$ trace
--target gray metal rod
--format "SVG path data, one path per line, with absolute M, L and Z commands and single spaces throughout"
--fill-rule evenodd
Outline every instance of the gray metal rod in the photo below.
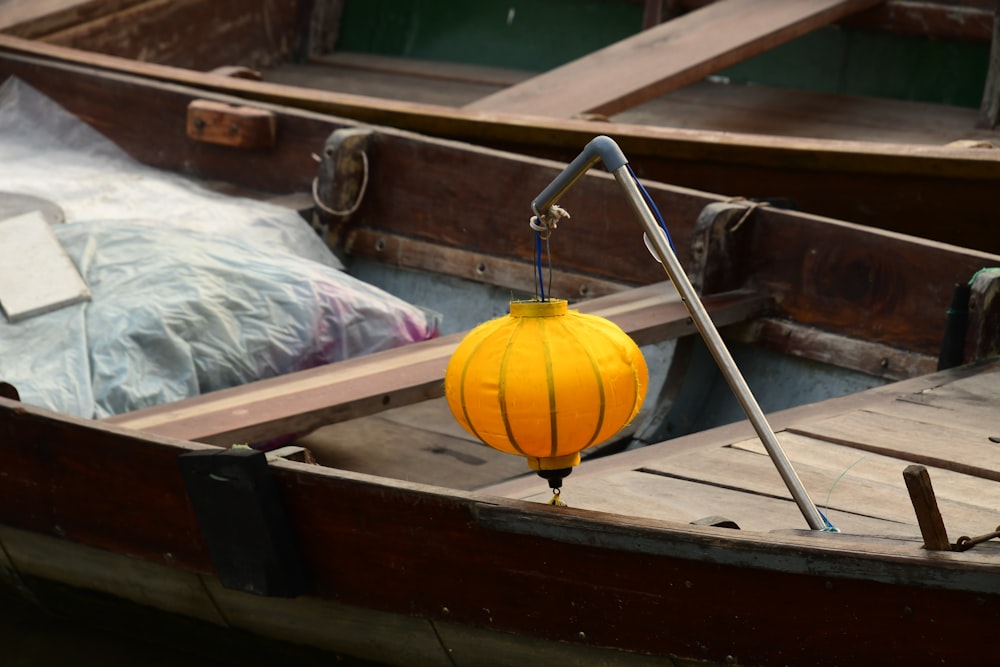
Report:
M 627 161 L 612 159 L 609 168 L 621 187 L 672 283 L 680 295 L 695 325 L 782 478 L 810 528 L 816 530 L 826 529 L 828 525 L 811 499 L 784 453 L 765 416 L 671 247 L 666 235 L 653 214 L 628 168 Z M 607 142 L 613 143 L 608 137 L 599 137 L 588 144 L 588 149 L 569 165 L 531 204 L 537 216 L 544 214 L 573 183 L 602 156 L 592 148 L 600 147 L 602 152 L 607 152 Z

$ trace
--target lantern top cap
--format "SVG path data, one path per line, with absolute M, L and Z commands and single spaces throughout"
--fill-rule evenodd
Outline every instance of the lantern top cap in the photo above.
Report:
M 535 300 L 516 301 L 512 301 L 510 305 L 510 315 L 514 317 L 545 317 L 565 315 L 568 311 L 568 302 L 563 299 L 551 299 L 543 301 Z

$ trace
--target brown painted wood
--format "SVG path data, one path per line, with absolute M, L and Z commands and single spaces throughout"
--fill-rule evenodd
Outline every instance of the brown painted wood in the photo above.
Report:
M 939 405 L 944 401 L 953 406 L 953 410 L 918 410 L 918 414 L 945 414 L 943 426 L 950 426 L 961 432 L 963 424 L 985 416 L 986 403 L 979 399 L 979 387 L 984 384 L 988 387 L 1000 370 L 1000 359 L 992 359 L 973 365 L 958 367 L 912 378 L 833 399 L 782 410 L 767 416 L 773 430 L 795 433 L 800 429 L 846 413 L 863 409 L 890 414 L 886 406 L 898 407 L 917 401 L 930 401 L 932 405 Z M 745 441 L 757 437 L 749 421 L 741 421 L 706 431 L 621 453 L 616 456 L 586 461 L 573 474 L 575 480 L 590 475 L 599 476 L 623 470 L 634 470 L 673 455 L 679 455 L 707 446 Z M 484 493 L 522 498 L 524 482 L 517 480 L 482 489 Z M 957 411 L 953 403 L 978 405 L 978 409 Z M 840 443 L 850 447 L 854 443 Z
M 949 551 L 951 547 L 928 473 L 925 467 L 916 465 L 910 465 L 903 471 L 903 475 L 924 541 L 924 548 L 935 551 Z
M 234 105 L 205 100 L 196 100 L 188 104 L 186 128 L 188 137 L 200 141 L 245 149 L 271 148 L 276 140 L 276 118 L 272 112 L 243 105 Z
M 862 228 L 832 222 L 828 224 L 805 224 L 794 228 L 776 223 L 780 217 L 772 209 L 760 208 L 744 226 L 753 226 L 752 239 L 740 253 L 749 260 L 748 273 L 784 297 L 780 302 L 789 320 L 873 342 L 892 345 L 927 355 L 938 355 L 953 284 L 967 280 L 977 271 L 973 266 L 977 263 L 988 265 L 995 263 L 989 255 L 973 260 L 974 252 L 968 254 L 969 263 L 942 260 L 955 249 L 938 244 L 893 246 L 891 234 L 853 243 L 849 239 Z M 932 259 L 938 253 L 941 260 Z
M 0 30 L 17 36 L 29 38 L 38 38 L 56 31 L 72 27 L 92 19 L 102 17 L 142 3 L 147 0 L 7 0 L 0 4 Z
M 178 453 L 207 447 L 203 445 L 170 442 L 157 437 L 103 427 L 95 430 L 93 422 L 45 412 L 0 398 L 0 441 L 6 470 L 19 472 L 6 475 L 0 487 L 0 519 L 2 523 L 114 551 L 126 551 L 160 563 L 172 563 L 202 571 L 209 570 L 207 553 L 196 528 L 176 462 Z
M 322 465 L 334 468 L 456 489 L 470 490 L 530 472 L 524 459 L 494 449 L 469 436 L 458 424 L 442 398 L 323 427 L 298 440 L 299 444 L 308 448 Z M 402 411 L 407 414 L 397 416 Z
M 777 0 L 761 3 L 750 0 L 720 0 L 712 4 L 654 27 L 520 84 L 467 105 L 468 109 L 566 118 L 583 113 L 612 114 L 701 79 L 713 73 L 875 4 L 876 0 Z
M 851 143 L 772 137 L 745 136 L 587 121 L 515 118 L 497 114 L 465 112 L 445 107 L 354 96 L 201 74 L 196 72 L 57 47 L 0 35 L 0 45 L 10 62 L 18 52 L 111 71 L 135 73 L 152 80 L 168 81 L 239 95 L 246 99 L 281 103 L 447 137 L 471 140 L 502 148 L 569 161 L 596 133 L 614 135 L 642 176 L 687 187 L 755 198 L 792 197 L 801 209 L 992 252 L 1000 252 L 1000 239 L 991 234 L 992 185 L 1000 175 L 1000 156 L 989 151 L 942 147 L 922 147 L 871 142 Z M 71 105 L 81 103 L 81 93 L 66 92 Z M 133 103 L 135 109 L 145 110 L 145 103 Z M 47 90 L 56 96 L 58 86 Z M 953 224 L 939 224 L 945 218 Z
M 882 344 L 823 331 L 786 320 L 771 318 L 760 318 L 750 322 L 730 328 L 727 334 L 728 340 L 751 343 L 780 353 L 809 359 L 859 371 L 874 377 L 881 377 L 891 380 L 900 380 L 927 374 L 936 370 L 937 361 L 934 356 L 903 350 L 888 344 Z
M 589 646 L 600 646 L 721 661 L 736 651 L 754 664 L 839 664 L 843 660 L 905 666 L 926 658 L 966 663 L 990 648 L 990 630 L 999 620 L 991 574 L 1000 555 L 990 548 L 947 559 L 928 559 L 913 542 L 798 533 L 763 533 L 689 526 L 652 519 L 550 507 L 373 478 L 288 461 L 271 464 L 309 568 L 311 604 L 326 600 L 442 622 Z M 27 530 L 70 536 L 75 541 L 194 571 L 204 571 L 205 562 L 192 552 L 163 550 L 194 530 L 185 500 L 174 495 L 180 479 L 173 458 L 193 445 L 130 433 L 0 400 L 0 441 L 10 458 L 0 485 L 0 522 Z M 907 384 L 911 388 L 969 377 L 973 370 L 964 367 Z M 551 615 L 552 600 L 573 600 L 572 613 Z M 788 616 L 788 605 L 811 610 L 808 615 Z M 780 642 L 791 631 L 799 639 L 789 646 Z M 730 591 L 723 601 L 710 591 Z M 955 641 L 939 642 L 940 631 Z M 665 622 L 672 632 L 655 632 Z M 106 521 L 110 507 L 117 521 Z M 885 388 L 865 397 L 890 393 Z
M 320 426 L 443 395 L 443 379 L 448 360 L 465 333 L 461 333 L 288 375 L 109 418 L 107 423 L 179 438 L 226 445 L 241 442 L 258 442 L 278 437 L 309 432 Z M 657 284 L 579 304 L 578 309 L 613 320 L 640 343 L 693 333 L 686 308 L 668 286 Z M 706 306 L 720 326 L 758 314 L 767 302 L 754 294 L 726 294 L 706 301 Z
M 1000 482 L 1000 450 L 988 439 L 992 431 L 978 431 L 923 423 L 911 418 L 902 418 L 863 410 L 789 428 L 792 432 L 864 450 L 895 457 L 917 464 L 938 467 Z M 995 400 L 995 391 L 992 399 L 983 394 L 982 401 Z
M 786 455 L 821 509 L 828 514 L 827 509 L 881 518 L 907 527 L 911 536 L 918 534 L 913 509 L 901 474 L 908 465 L 906 461 L 869 452 L 861 452 L 849 447 L 781 431 L 778 436 Z M 937 481 L 936 500 L 949 525 L 959 532 L 976 532 L 994 522 L 998 492 L 994 482 L 939 468 L 929 470 Z M 747 471 L 742 482 L 737 482 L 737 487 L 769 492 L 773 495 L 782 491 L 783 485 L 758 438 L 734 443 L 729 448 L 754 453 L 765 470 L 754 473 Z M 662 467 L 675 471 L 677 464 L 667 459 Z M 712 467 L 706 467 L 700 474 L 710 480 Z M 835 518 L 834 523 L 843 528 Z
M 989 41 L 992 35 L 993 15 L 992 0 L 913 1 L 909 0 L 890 0 L 842 21 L 845 27 L 879 30 L 895 34 L 921 36 L 935 38 L 980 41 Z
M 991 37 L 992 15 L 992 0 L 887 0 L 871 8 L 859 12 L 842 20 L 840 24 L 846 27 L 869 30 L 874 30 L 903 35 L 912 35 L 944 39 L 989 41 Z M 675 0 L 680 9 L 692 10 L 710 4 L 713 0 Z
M 256 2 L 252 8 L 237 0 L 146 0 L 76 23 L 36 37 L 48 43 L 72 47 L 78 46 L 94 52 L 206 71 L 217 67 L 237 65 L 255 69 L 290 57 L 297 38 L 298 10 L 296 2 Z
M 735 253 L 745 259 L 748 286 L 761 286 L 775 295 L 780 317 L 832 332 L 925 355 L 937 355 L 952 284 L 967 281 L 980 267 L 1000 264 L 997 256 L 899 236 L 772 207 L 756 208 L 734 237 Z M 369 155 L 373 166 L 367 194 L 356 216 L 361 227 L 476 253 L 529 262 L 533 257 L 533 237 L 527 226 L 530 201 L 560 172 L 561 164 L 380 128 Z M 308 192 L 317 167 L 311 156 L 334 129 L 352 126 L 350 122 L 301 110 L 262 103 L 256 104 L 277 114 L 282 138 L 271 151 L 243 152 L 187 139 L 182 119 L 193 98 L 239 103 L 238 99 L 153 81 L 3 53 L 0 57 L 0 73 L 19 75 L 91 123 L 142 161 L 195 176 L 273 192 Z M 559 202 L 574 216 L 558 230 L 551 241 L 555 269 L 633 284 L 649 284 L 663 279 L 662 269 L 650 259 L 621 190 L 608 174 L 593 170 Z M 683 263 L 687 263 L 691 229 L 704 206 L 727 198 L 646 180 L 647 188 L 665 216 Z M 642 155 L 629 158 L 640 173 L 648 166 Z M 817 183 L 833 197 L 839 194 L 826 183 Z M 920 189 L 922 181 L 908 178 L 912 188 Z M 134 114 L 123 118 L 121 108 L 129 108 Z
M 467 251 L 461 248 L 448 247 L 435 242 L 418 240 L 405 236 L 367 228 L 354 228 L 349 231 L 343 247 L 350 256 L 371 259 L 387 265 L 422 270 L 512 289 L 515 294 L 528 298 L 535 293 L 535 266 L 527 261 L 507 259 L 492 253 Z M 550 280 L 546 277 L 550 293 L 572 300 L 610 295 L 627 289 L 629 285 L 618 281 L 602 279 L 590 275 L 553 269 Z

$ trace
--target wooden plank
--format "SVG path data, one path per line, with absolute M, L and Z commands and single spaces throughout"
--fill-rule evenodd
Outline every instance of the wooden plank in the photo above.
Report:
M 165 166 L 205 169 L 205 164 L 190 160 L 175 161 L 176 149 L 186 142 L 170 140 L 176 134 L 161 124 L 171 106 L 157 81 L 192 86 L 266 102 L 275 102 L 418 132 L 479 143 L 569 161 L 596 133 L 614 135 L 631 162 L 639 167 L 646 178 L 731 195 L 765 198 L 777 194 L 794 197 L 800 209 L 984 250 L 1000 251 L 999 235 L 992 233 L 993 184 L 1000 172 L 1000 155 L 995 151 L 913 146 L 878 142 L 836 142 L 698 131 L 539 117 L 532 118 L 470 112 L 447 107 L 381 99 L 230 78 L 66 48 L 0 35 L 0 68 L 4 75 L 16 74 L 83 117 L 100 119 L 103 99 L 128 99 L 127 105 L 144 124 L 132 137 L 129 130 L 106 123 L 100 128 L 143 159 Z M 299 159 L 278 170 L 258 163 L 246 175 L 260 175 L 253 187 L 302 188 L 288 181 L 310 163 Z M 140 75 L 147 88 L 141 92 L 130 90 L 129 76 Z M 89 79 L 83 82 L 76 66 L 86 67 Z M 284 127 L 278 151 L 290 140 Z M 315 151 L 315 146 L 298 146 L 296 150 Z M 492 230 L 496 226 L 490 218 L 482 218 Z M 652 193 L 662 207 L 662 194 Z M 163 141 L 149 142 L 150 133 Z M 953 224 L 940 225 L 941 219 L 953 220 Z M 934 261 L 914 265 L 934 266 Z
M 497 87 L 507 87 L 531 78 L 531 71 L 464 63 L 424 60 L 357 52 L 340 51 L 313 56 L 309 62 L 316 65 L 341 71 L 352 70 L 368 73 L 385 73 L 403 75 L 419 80 L 432 80 L 462 82 Z
M 775 0 L 764 3 L 754 0 L 720 0 L 710 5 L 669 21 L 515 86 L 477 101 L 464 108 L 475 110 L 566 117 L 584 113 L 612 114 L 688 84 L 858 11 L 878 4 L 878 0 Z
M 914 353 L 891 345 L 881 344 L 862 339 L 842 336 L 792 322 L 773 318 L 761 318 L 750 322 L 734 326 L 730 331 L 729 340 L 755 344 L 785 355 L 791 355 L 834 365 L 840 368 L 857 370 L 874 377 L 899 380 L 928 374 L 936 370 L 936 359 L 930 355 Z
M 50 43 L 139 60 L 187 68 L 201 72 L 228 65 L 240 65 L 256 68 L 290 57 L 299 21 L 299 2 L 247 2 L 243 0 L 143 0 L 139 2 L 116 1 L 96 12 L 78 15 L 80 19 L 69 24 L 62 20 L 41 35 L 37 26 L 31 29 L 35 38 Z
M 535 266 L 527 261 L 518 261 L 482 252 L 475 252 L 411 238 L 398 234 L 364 228 L 355 228 L 348 231 L 344 249 L 351 257 L 364 257 L 389 265 L 434 272 L 492 285 L 511 288 L 527 296 L 534 292 Z M 579 273 L 553 269 L 551 275 L 551 292 L 571 299 L 604 296 L 629 289 L 626 284 Z
M 903 474 L 917 518 L 926 549 L 950 551 L 950 544 L 945 526 L 942 519 L 927 470 L 923 466 L 911 465 L 904 470 Z
M 322 465 L 385 477 L 464 490 L 470 490 L 530 472 L 524 458 L 498 451 L 474 439 L 462 430 L 451 414 L 444 399 L 436 399 L 362 418 L 323 427 L 296 441 L 308 449 Z M 419 407 L 424 414 L 418 420 L 413 413 L 401 417 L 393 413 Z
M 850 141 L 943 146 L 953 141 L 977 137 L 986 134 L 972 130 L 978 113 L 973 109 L 921 102 L 858 96 L 758 85 L 741 85 L 703 80 L 638 105 L 613 116 L 613 122 L 723 132 Z
M 960 432 L 969 432 L 971 438 L 984 434 L 1000 436 L 1000 426 L 997 421 L 997 393 L 1000 386 L 1000 374 L 993 372 L 983 372 L 956 382 L 930 387 L 914 392 L 901 392 L 894 400 L 866 406 L 869 411 L 901 419 L 907 419 L 924 424 L 930 424 Z
M 4 0 L 0 5 L 0 30 L 20 37 L 37 38 L 53 31 L 70 27 L 91 19 L 113 13 L 122 9 L 145 2 L 147 0 Z
M 465 333 L 460 333 L 342 362 L 109 418 L 108 423 L 182 439 L 222 444 L 265 441 L 272 438 L 309 432 L 320 426 L 443 395 L 443 379 L 448 360 Z M 610 318 L 642 344 L 650 336 L 669 337 L 694 333 L 685 306 L 669 285 L 660 283 L 581 303 L 578 310 Z M 742 292 L 706 298 L 705 305 L 719 327 L 761 312 L 767 301 L 755 294 Z
M 833 513 L 848 512 L 872 516 L 912 526 L 917 525 L 912 505 L 909 501 L 903 473 L 908 464 L 905 460 L 855 449 L 782 431 L 778 436 L 786 455 L 810 492 L 815 503 L 825 512 L 828 506 Z M 1000 502 L 1000 487 L 991 481 L 940 468 L 932 468 L 931 473 L 937 483 L 938 500 L 948 524 L 957 533 L 981 533 L 999 521 L 996 515 Z M 734 443 L 728 449 L 757 457 L 756 464 L 744 458 L 743 481 L 735 475 L 730 483 L 745 485 L 746 489 L 790 498 L 759 440 L 749 439 Z M 666 461 L 659 465 L 664 469 L 674 471 L 685 464 L 682 458 L 678 463 Z M 716 471 L 707 467 L 703 475 L 714 476 Z M 751 465 L 762 466 L 755 471 Z M 836 516 L 830 515 L 836 525 Z
M 951 428 L 914 420 L 888 416 L 863 409 L 812 423 L 796 425 L 790 431 L 846 445 L 861 450 L 893 456 L 913 463 L 944 468 L 1000 482 L 1000 448 L 988 439 L 991 434 Z
M 623 515 L 688 523 L 714 515 L 734 521 L 745 531 L 769 531 L 803 526 L 802 514 L 791 500 L 688 479 L 679 479 L 643 471 L 623 471 L 599 477 L 590 476 L 577 480 L 571 475 L 564 482 L 561 498 L 569 507 Z M 919 534 L 915 526 L 857 514 L 837 513 L 837 525 L 845 532 L 873 535 L 913 536 Z M 525 480 L 526 493 L 520 498 L 534 502 L 545 503 L 552 496 L 543 480 L 537 478 L 533 481 Z
M 991 37 L 992 15 L 992 0 L 886 0 L 873 7 L 846 18 L 840 22 L 841 27 L 865 30 L 873 30 L 902 35 L 969 41 L 989 41 Z M 671 0 L 679 9 L 689 10 L 708 5 L 715 0 Z
M 797 425 L 811 423 L 854 410 L 876 408 L 895 401 L 899 395 L 914 395 L 959 382 L 965 382 L 990 373 L 1000 372 L 1000 358 L 976 367 L 959 367 L 886 385 L 828 400 L 787 409 L 769 414 L 768 419 L 772 428 L 777 431 L 790 431 Z M 744 420 L 712 429 L 621 453 L 615 456 L 585 461 L 574 474 L 574 481 L 586 476 L 601 476 L 615 471 L 632 470 L 662 462 L 665 457 L 678 456 L 710 445 L 719 446 L 757 438 L 749 421 Z M 526 494 L 524 480 L 513 480 L 480 490 L 484 492 L 502 496 L 521 497 Z

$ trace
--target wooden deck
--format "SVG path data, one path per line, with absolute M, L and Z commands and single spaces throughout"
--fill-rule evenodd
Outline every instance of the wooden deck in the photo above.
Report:
M 936 373 L 841 398 L 779 412 L 769 417 L 785 452 L 815 503 L 842 532 L 876 535 L 920 536 L 902 473 L 913 462 L 927 466 L 952 543 L 960 536 L 990 533 L 1000 522 L 1000 402 L 1000 359 L 988 363 Z M 690 522 L 714 515 L 734 520 L 742 529 L 759 530 L 801 527 L 802 517 L 748 423 L 743 422 L 613 456 L 584 462 L 564 483 L 562 498 L 573 507 Z M 487 493 L 544 502 L 552 496 L 540 481 L 529 476 L 483 489 Z
M 1000 401 L 1000 360 L 932 374 L 845 397 L 775 413 L 768 417 L 787 455 L 816 505 L 844 533 L 919 538 L 920 533 L 902 473 L 912 463 L 927 466 L 951 541 L 992 531 L 1000 522 L 1000 420 L 995 407 Z M 743 422 L 611 456 L 588 459 L 565 480 L 562 497 L 571 507 L 689 523 L 716 515 L 735 521 L 741 529 L 764 531 L 805 527 L 801 515 L 748 422 Z M 521 458 L 499 453 L 473 439 L 456 424 L 442 398 L 326 427 L 301 440 L 326 465 L 416 482 L 476 490 L 492 495 L 542 502 L 552 498 L 545 482 L 529 471 Z
M 583 116 L 620 122 L 697 131 L 716 131 L 829 140 L 861 141 L 942 146 L 957 141 L 977 141 L 1000 143 L 995 132 L 975 128 L 978 110 L 918 102 L 858 97 L 757 85 L 753 86 L 729 84 L 721 80 L 702 80 L 607 116 Z M 531 79 L 534 72 L 462 64 L 411 60 L 368 54 L 339 52 L 315 57 L 305 64 L 282 64 L 261 71 L 265 81 L 327 91 L 400 101 L 461 107 Z

